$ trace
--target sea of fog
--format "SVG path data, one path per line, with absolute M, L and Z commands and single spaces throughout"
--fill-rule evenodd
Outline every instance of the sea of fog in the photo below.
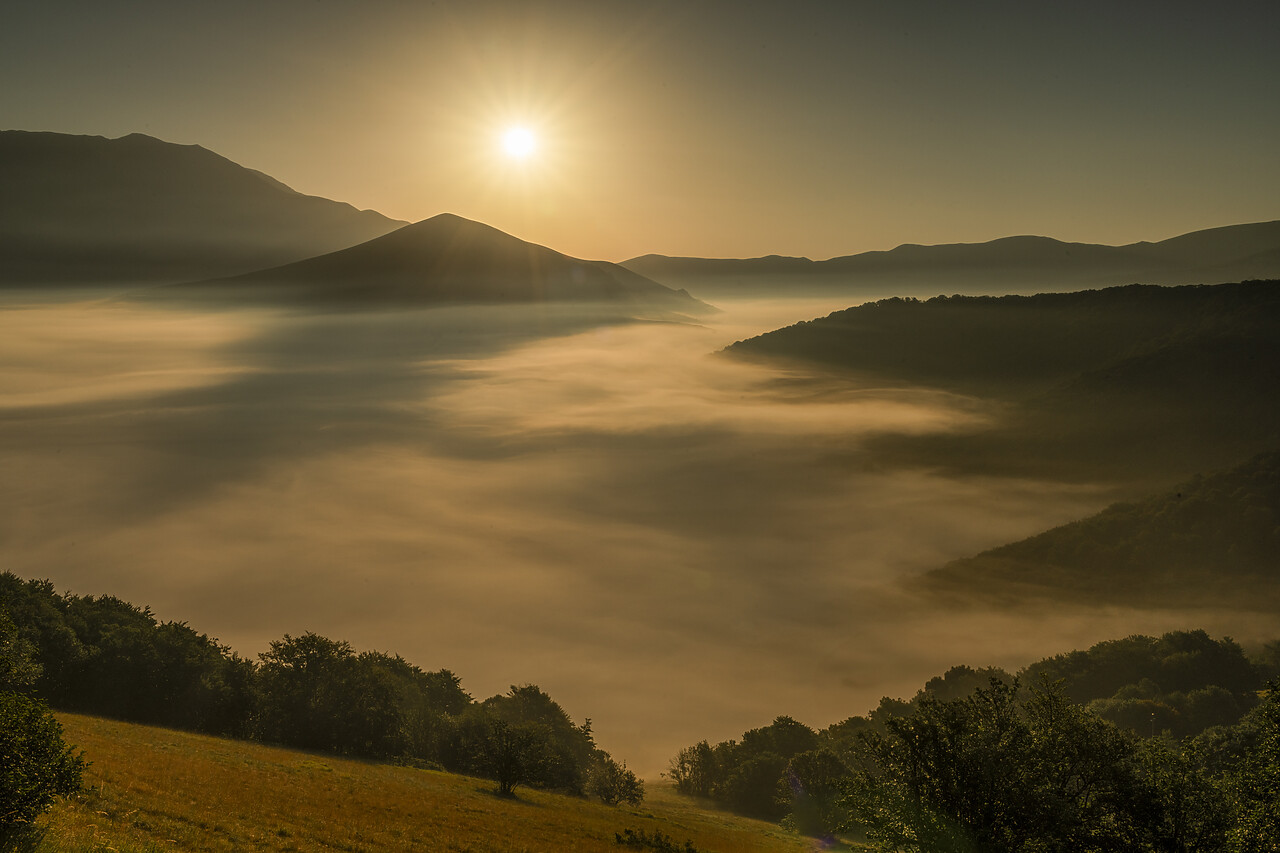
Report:
M 1277 629 L 1238 614 L 1039 608 L 1033 611 L 955 610 L 911 599 L 894 581 L 1099 510 L 1114 498 L 1113 484 L 1068 484 L 896 468 L 862 448 L 871 435 L 974 429 L 996 414 L 980 401 L 917 388 L 874 387 L 797 368 L 738 363 L 716 353 L 732 341 L 849 306 L 849 299 L 720 303 L 722 313 L 696 323 L 611 321 L 586 308 L 455 308 L 374 313 L 217 310 L 85 292 L 0 294 L 0 568 L 80 594 L 112 594 L 199 629 L 251 657 L 283 635 L 314 631 L 362 648 L 396 652 L 425 669 L 450 668 L 477 699 L 529 682 L 541 686 L 578 721 L 590 716 L 600 745 L 651 777 L 685 744 L 734 737 L 783 713 L 818 727 L 870 710 L 883 695 L 910 696 L 928 678 L 960 663 L 1016 668 L 1040 657 L 1130 633 L 1201 627 L 1242 640 Z

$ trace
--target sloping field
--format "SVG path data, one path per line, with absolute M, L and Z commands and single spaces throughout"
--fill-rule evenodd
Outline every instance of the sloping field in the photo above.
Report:
M 164 851 L 469 851 L 621 851 L 638 849 L 617 844 L 614 837 L 628 828 L 651 837 L 659 831 L 683 849 L 686 840 L 702 853 L 815 850 L 816 844 L 770 824 L 703 809 L 656 782 L 649 783 L 647 800 L 639 807 L 611 807 L 571 797 L 518 788 L 516 800 L 496 797 L 493 782 L 433 771 L 348 760 L 175 731 L 60 713 L 67 741 L 82 749 L 92 763 L 85 776 L 86 790 L 74 800 L 58 805 L 42 822 L 49 829 L 39 851 L 115 851 L 121 853 Z

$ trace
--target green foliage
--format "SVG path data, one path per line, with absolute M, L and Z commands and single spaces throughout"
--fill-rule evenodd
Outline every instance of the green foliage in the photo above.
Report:
M 1076 651 L 1044 660 L 1027 667 L 1026 677 L 1061 681 L 1064 690 L 1075 702 L 1088 703 L 1097 714 L 1128 730 L 1145 735 L 1167 731 L 1178 737 L 1195 734 L 1212 726 L 1233 724 L 1256 700 L 1256 692 L 1261 685 L 1260 676 L 1239 645 L 1229 639 L 1213 640 L 1205 631 L 1174 631 L 1159 637 L 1136 636 L 1100 643 L 1085 651 Z
M 1160 851 L 1227 851 L 1227 833 L 1231 824 L 1232 807 L 1219 779 L 1208 771 L 1196 746 L 1158 738 L 1150 738 L 1134 744 L 1137 784 L 1133 792 L 1132 807 L 1139 823 L 1145 830 L 1148 849 Z
M 844 786 L 853 773 L 848 766 L 828 747 L 795 755 L 788 763 L 779 786 L 777 800 L 786 807 L 788 813 L 784 823 L 802 834 L 821 837 L 831 836 L 850 818 L 841 801 Z
M 1240 726 L 1247 731 L 1253 747 L 1243 753 L 1226 776 L 1227 789 L 1234 799 L 1237 816 L 1236 822 L 1230 833 L 1233 851 L 1240 853 L 1276 853 L 1280 848 L 1280 687 L 1273 683 L 1269 688 L 1266 698 Z
M 32 822 L 58 798 L 80 790 L 84 759 L 63 742 L 61 727 L 41 700 L 16 691 L 30 689 L 40 675 L 40 668 L 32 658 L 34 648 L 18 636 L 17 628 L 4 612 L 0 610 L 0 851 L 26 850 L 39 841 L 40 832 Z
M 670 778 L 679 792 L 688 795 L 709 798 L 716 789 L 723 774 L 718 762 L 716 751 L 705 739 L 693 746 L 684 748 L 672 759 L 668 770 L 664 775 Z
M 680 793 L 708 797 L 736 811 L 775 819 L 804 834 L 825 837 L 839 827 L 865 832 L 888 850 L 962 850 L 1273 851 L 1263 840 L 1276 835 L 1280 764 L 1269 757 L 1280 753 L 1275 695 L 1241 719 L 1241 713 L 1257 703 L 1260 667 L 1230 639 L 1214 640 L 1202 631 L 1183 631 L 1156 637 L 1135 636 L 1040 661 L 1021 674 L 1041 687 L 1026 691 L 1004 670 L 958 666 L 931 680 L 910 700 L 885 698 L 867 716 L 851 717 L 816 733 L 788 718 L 713 746 L 705 740 L 678 752 L 667 773 Z M 814 746 L 778 762 L 778 749 Z
M 550 755 L 545 728 L 536 723 L 526 722 L 513 723 L 501 718 L 481 705 L 470 710 L 462 722 L 462 741 L 468 769 L 497 782 L 499 795 L 511 797 L 519 785 L 545 786 L 549 776 Z
M 1126 792 L 1125 759 L 1130 746 L 1118 731 L 1069 702 L 1059 691 L 1037 689 L 1025 703 L 1018 703 L 1016 687 L 997 682 L 967 698 L 942 702 L 926 697 L 912 716 L 890 720 L 886 734 L 870 733 L 865 737 L 868 765 L 853 775 L 844 802 L 856 823 L 885 850 L 947 851 L 1114 850 L 1132 849 L 1133 827 L 1119 809 Z
M 633 805 L 638 805 L 644 800 L 644 783 L 631 771 L 627 768 L 625 762 L 619 764 L 606 754 L 600 751 L 593 762 L 587 777 L 586 794 L 599 798 L 606 805 L 616 805 L 623 802 Z
M 584 794 L 587 770 L 595 758 L 596 750 L 589 719 L 581 726 L 575 725 L 564 710 L 547 694 L 534 685 L 512 686 L 508 694 L 484 700 L 483 709 L 492 717 L 524 730 L 535 730 L 542 733 L 543 754 L 538 772 L 529 780 L 535 784 L 579 794 Z
M 55 707 L 221 734 L 244 734 L 252 703 L 251 668 L 224 646 L 181 623 L 159 623 L 146 608 L 141 609 L 113 597 L 59 596 L 47 581 L 24 581 L 9 573 L 0 574 L 0 602 L 18 627 L 21 639 L 35 648 L 35 660 L 41 670 L 35 689 Z
M 33 821 L 59 797 L 79 791 L 85 760 L 63 742 L 61 727 L 43 703 L 37 699 L 12 692 L 0 692 L 0 840 L 16 841 Z
M 666 774 L 681 793 L 709 797 L 742 814 L 778 820 L 787 813 L 787 801 L 779 798 L 780 785 L 791 757 L 818 748 L 818 735 L 813 730 L 789 717 L 781 716 L 768 726 L 745 732 L 741 741 L 724 741 L 713 747 L 704 741 L 683 750 L 673 759 Z
M 781 819 L 786 813 L 786 803 L 778 799 L 778 789 L 787 765 L 787 758 L 769 751 L 752 754 L 740 749 L 737 762 L 728 773 L 721 788 L 721 797 L 730 808 L 741 814 L 775 820 Z
M 40 666 L 34 659 L 34 647 L 18 635 L 17 628 L 5 612 L 0 611 L 0 692 L 24 690 L 33 687 L 40 674 Z
M 380 654 L 372 653 L 356 655 L 348 643 L 330 640 L 310 632 L 298 638 L 287 636 L 271 643 L 270 650 L 260 655 L 259 677 L 261 697 L 260 733 L 267 739 L 303 748 L 376 757 L 399 755 L 405 750 L 396 681 Z
M 689 839 L 681 845 L 670 836 L 666 835 L 659 830 L 654 830 L 652 834 L 642 830 L 633 830 L 629 828 L 620 833 L 615 833 L 615 843 L 624 847 L 657 851 L 657 853 L 698 853 L 697 849 Z
M 550 696 L 528 684 L 477 704 L 448 669 L 427 673 L 396 655 L 370 651 L 358 653 L 348 643 L 309 633 L 274 641 L 255 664 L 184 624 L 158 621 L 149 611 L 112 597 L 59 596 L 47 581 L 26 581 L 6 572 L 0 575 L 0 687 L 31 689 L 58 708 L 213 733 L 254 738 L 306 749 L 440 767 L 494 778 L 504 794 L 523 784 L 584 794 L 591 768 L 608 756 L 595 747 L 589 720 L 579 727 Z M 621 767 L 606 795 L 627 801 L 643 790 L 631 772 Z

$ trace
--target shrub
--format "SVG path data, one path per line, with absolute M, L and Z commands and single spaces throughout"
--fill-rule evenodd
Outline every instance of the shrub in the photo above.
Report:
M 80 790 L 85 761 L 63 742 L 61 727 L 43 702 L 14 692 L 2 692 L 0 696 L 0 850 L 9 847 L 17 836 L 25 834 L 34 820 L 58 798 Z
M 613 805 L 623 802 L 638 806 L 644 799 L 644 783 L 624 763 L 620 765 L 606 754 L 601 753 L 594 762 L 588 775 L 586 794 L 599 798 L 604 804 Z
M 686 840 L 682 846 L 670 836 L 664 835 L 661 831 L 655 830 L 651 835 L 642 830 L 634 830 L 627 828 L 621 833 L 615 833 L 615 843 L 621 846 L 639 849 L 647 849 L 657 851 L 661 853 L 699 853 L 690 840 Z

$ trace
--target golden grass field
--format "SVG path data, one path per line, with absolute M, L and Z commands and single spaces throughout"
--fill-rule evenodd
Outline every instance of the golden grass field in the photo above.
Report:
M 439 772 L 344 759 L 71 714 L 58 714 L 68 742 L 83 750 L 90 763 L 82 794 L 58 805 L 41 820 L 47 831 L 39 853 L 202 851 L 497 851 L 624 851 L 614 835 L 628 828 L 651 834 L 659 830 L 682 847 L 687 839 L 701 853 L 816 850 L 819 844 L 770 824 L 720 812 L 680 796 L 663 783 L 650 780 L 643 805 L 611 807 L 578 798 L 518 788 L 516 800 L 496 797 L 493 782 Z

